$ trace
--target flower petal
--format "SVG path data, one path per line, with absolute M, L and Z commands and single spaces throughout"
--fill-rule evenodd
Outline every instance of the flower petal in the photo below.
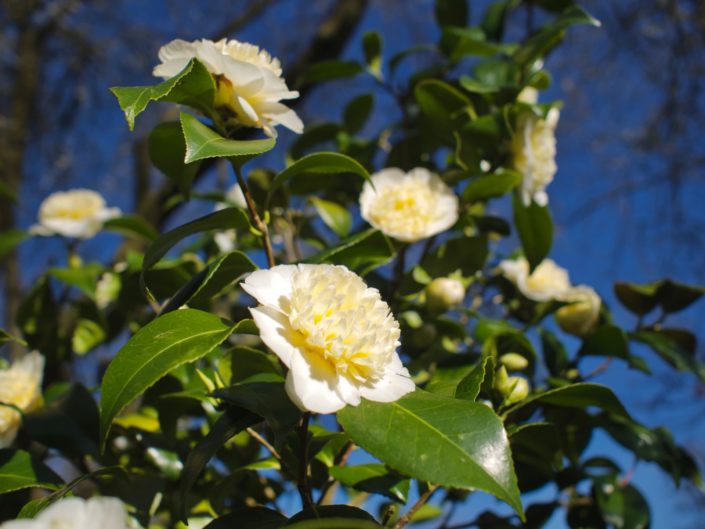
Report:
M 252 273 L 241 284 L 242 288 L 249 294 L 257 300 L 260 304 L 272 307 L 284 313 L 288 313 L 288 299 L 292 291 L 292 276 L 296 269 L 296 265 L 279 265 L 267 270 L 259 270 Z
M 317 355 L 307 355 L 306 357 L 297 350 L 291 357 L 290 370 L 287 375 L 285 388 L 292 401 L 302 410 L 322 414 L 333 413 L 343 408 L 346 403 L 337 393 L 338 377 L 333 367 Z
M 403 370 L 399 371 L 391 370 L 387 371 L 383 377 L 372 385 L 363 385 L 359 387 L 359 391 L 362 397 L 366 399 L 378 402 L 392 402 L 397 400 L 408 393 L 413 391 L 417 388 L 411 379 L 407 370 L 402 368 Z
M 296 348 L 292 342 L 292 333 L 287 316 L 268 306 L 259 306 L 261 307 L 249 309 L 256 324 L 260 331 L 260 336 L 262 340 L 281 360 L 285 365 L 289 367 L 291 362 L 291 358 Z

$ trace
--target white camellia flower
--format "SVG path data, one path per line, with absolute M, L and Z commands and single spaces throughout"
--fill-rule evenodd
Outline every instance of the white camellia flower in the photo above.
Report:
M 388 306 L 381 298 L 378 290 L 368 287 L 360 277 L 343 266 L 300 264 L 279 266 L 253 272 L 242 285 L 244 290 L 254 297 L 261 305 L 250 309 L 263 341 L 289 369 L 286 380 L 286 391 L 294 403 L 303 410 L 319 413 L 333 413 L 348 404 L 357 406 L 362 398 L 380 402 L 391 402 L 414 390 L 415 386 L 396 351 L 399 345 L 400 329 Z
M 276 137 L 275 125 L 282 125 L 297 133 L 303 132 L 303 124 L 295 112 L 279 101 L 299 97 L 298 91 L 290 91 L 281 75 L 282 71 L 279 61 L 257 46 L 235 40 L 222 39 L 216 42 L 205 39 L 189 42 L 177 38 L 159 49 L 160 64 L 155 67 L 153 72 L 155 76 L 167 79 L 179 74 L 193 57 L 198 59 L 214 77 L 217 89 L 215 103 L 217 107 L 224 108 L 235 116 L 238 122 L 246 126 L 262 128 L 267 135 Z
M 563 296 L 560 300 L 570 304 L 561 307 L 555 314 L 555 318 L 561 329 L 570 334 L 580 336 L 584 335 L 597 325 L 599 317 L 601 302 L 601 297 L 590 287 L 585 285 L 581 285 L 570 288 Z
M 522 102 L 529 104 L 535 104 L 538 102 L 539 92 L 537 89 L 531 86 L 525 86 L 520 92 L 517 97 L 517 101 Z
M 553 299 L 562 300 L 564 295 L 571 287 L 568 272 L 550 259 L 543 260 L 535 269 L 533 273 L 529 274 L 529 262 L 523 257 L 513 260 L 503 260 L 499 265 L 502 274 L 515 284 L 522 294 L 531 300 L 539 302 L 548 301 Z
M 216 211 L 233 206 L 243 209 L 247 209 L 246 199 L 238 183 L 236 184 L 226 192 L 225 197 L 227 201 L 216 204 Z M 214 235 L 214 240 L 221 253 L 231 252 L 235 249 L 236 241 L 236 230 L 232 229 L 219 232 Z
M 391 237 L 404 242 L 413 242 L 433 236 L 450 228 L 458 220 L 458 199 L 454 192 L 446 185 L 438 175 L 424 168 L 418 167 L 407 173 L 397 168 L 386 168 L 372 175 L 371 182 L 365 181 L 360 198 L 361 216 L 374 227 Z
M 44 359 L 38 352 L 34 351 L 27 354 L 14 361 L 9 368 L 0 370 L 0 403 L 8 404 L 16 407 L 25 412 L 30 411 L 38 407 L 42 401 L 41 384 L 43 379 Z M 11 445 L 15 438 L 21 422 L 21 416 L 18 411 L 9 406 L 0 405 L 0 448 L 5 448 Z
M 521 193 L 524 204 L 528 206 L 532 199 L 540 206 L 545 206 L 548 202 L 546 188 L 552 181 L 557 169 L 555 160 L 556 152 L 556 139 L 555 132 L 560 115 L 558 108 L 551 108 L 547 114 L 546 119 L 542 119 L 530 112 L 523 113 L 518 120 L 517 129 L 512 141 L 513 165 L 522 175 Z
M 69 191 L 53 193 L 46 198 L 40 206 L 38 217 L 38 223 L 30 228 L 30 233 L 44 236 L 59 235 L 67 237 L 85 239 L 93 237 L 100 231 L 104 222 L 121 214 L 120 208 L 108 208 L 102 196 L 95 191 L 84 189 L 76 189 Z
M 76 497 L 66 497 L 55 502 L 39 513 L 35 518 L 10 521 L 0 524 L 0 529 L 128 529 L 126 509 L 119 499 L 110 497 L 94 497 L 87 500 Z

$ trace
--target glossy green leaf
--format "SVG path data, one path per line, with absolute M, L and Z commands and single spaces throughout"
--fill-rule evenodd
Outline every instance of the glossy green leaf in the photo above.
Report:
M 26 488 L 35 487 L 50 489 L 57 489 L 62 483 L 61 478 L 42 462 L 34 458 L 27 452 L 22 450 L 0 449 L 0 493 L 5 493 Z
M 532 201 L 529 207 L 525 206 L 519 194 L 515 192 L 513 202 L 514 219 L 525 256 L 529 263 L 532 272 L 550 252 L 553 236 L 553 224 L 548 207 L 541 207 Z
M 514 59 L 518 64 L 525 65 L 530 65 L 536 60 L 541 58 L 558 43 L 562 40 L 565 29 L 573 25 L 580 24 L 585 24 L 595 26 L 600 26 L 600 22 L 589 14 L 581 7 L 577 5 L 573 5 L 564 11 L 555 19 L 547 24 L 523 43 L 523 45 L 514 53 Z
M 448 487 L 478 489 L 488 492 L 507 502 L 523 517 L 523 513 L 506 433 L 500 419 L 487 407 L 482 404 L 435 395 L 421 390 L 417 390 L 395 402 L 383 403 L 364 401 L 357 407 L 348 406 L 338 413 L 338 420 L 355 443 L 391 467 L 412 477 Z
M 233 510 L 227 514 L 216 519 L 206 525 L 203 529 L 233 529 L 236 527 L 239 529 L 279 529 L 288 519 L 279 512 L 264 507 L 256 506 L 258 507 L 238 508 Z
M 593 493 L 604 520 L 616 529 L 647 529 L 650 525 L 650 509 L 648 503 L 639 491 L 633 486 L 629 484 L 623 484 L 617 475 L 608 475 L 593 479 Z
M 332 466 L 329 471 L 330 475 L 344 485 L 365 492 L 381 494 L 395 501 L 406 503 L 409 490 L 409 479 L 392 472 L 384 464 L 370 463 L 370 464 L 347 466 Z
M 162 310 L 162 314 L 175 310 L 186 304 L 194 308 L 207 307 L 211 298 L 216 296 L 229 286 L 236 282 L 246 274 L 254 271 L 258 268 L 247 255 L 239 251 L 232 251 L 218 257 L 197 274 L 173 296 Z
M 369 513 L 359 508 L 347 505 L 325 505 L 318 506 L 314 509 L 308 508 L 294 515 L 283 527 L 299 529 L 367 529 L 380 527 Z
M 414 94 L 422 113 L 426 118 L 427 124 L 433 133 L 448 142 L 453 142 L 452 132 L 476 115 L 471 101 L 467 96 L 446 82 L 435 79 L 428 79 L 417 84 L 414 90 Z
M 126 215 L 107 220 L 103 225 L 103 230 L 113 231 L 128 236 L 151 242 L 157 238 L 158 234 L 154 227 L 141 217 L 134 215 Z
M 227 158 L 238 157 L 249 157 L 267 152 L 275 146 L 276 140 L 272 138 L 253 140 L 233 140 L 225 138 L 201 122 L 191 114 L 181 113 L 180 121 L 186 148 L 184 162 L 187 164 L 205 159 L 223 157 Z
M 200 167 L 200 163 L 185 163 L 186 153 L 186 145 L 181 122 L 166 122 L 158 125 L 153 129 L 149 137 L 149 155 L 153 165 L 177 184 L 180 191 L 186 197 L 190 196 L 192 182 Z
M 350 101 L 345 107 L 343 117 L 343 123 L 348 134 L 356 134 L 361 130 L 367 121 L 370 115 L 374 105 L 374 99 L 372 94 L 363 94 Z
M 610 388 L 599 384 L 589 383 L 577 383 L 541 392 L 535 393 L 511 407 L 504 414 L 508 415 L 535 403 L 544 403 L 563 407 L 580 408 L 597 407 L 611 413 L 622 417 L 629 418 L 629 414 Z
M 179 74 L 155 86 L 119 87 L 111 87 L 111 92 L 117 97 L 120 107 L 124 111 L 130 130 L 134 129 L 135 118 L 153 101 L 160 101 L 171 102 L 186 105 L 208 114 L 211 109 L 215 92 L 215 84 L 212 77 L 205 67 L 198 60 L 193 59 Z
M 473 202 L 502 196 L 510 192 L 521 182 L 522 178 L 518 172 L 504 169 L 493 174 L 479 176 L 471 180 L 467 186 L 463 191 L 463 198 L 469 202 Z
M 486 236 L 477 236 L 475 237 L 458 237 L 449 239 L 421 260 L 420 267 L 432 278 L 447 276 L 456 271 L 460 271 L 464 277 L 470 277 L 483 268 L 488 256 L 488 242 Z
M 665 361 L 678 370 L 691 372 L 698 377 L 701 381 L 705 382 L 705 365 L 699 362 L 693 353 L 683 348 L 673 336 L 668 334 L 668 329 L 651 329 L 630 333 L 629 337 L 634 340 L 641 342 L 649 346 L 653 350 Z
M 270 197 L 277 190 L 288 180 L 296 176 L 307 173 L 326 174 L 333 174 L 348 173 L 355 174 L 361 177 L 365 180 L 369 180 L 370 176 L 368 172 L 361 164 L 351 157 L 341 154 L 333 152 L 321 152 L 307 155 L 297 160 L 277 175 L 272 182 L 270 188 L 269 193 Z
M 370 229 L 351 236 L 339 242 L 336 246 L 310 258 L 306 262 L 318 263 L 327 262 L 344 265 L 363 276 L 370 271 L 391 261 L 396 253 L 391 241 L 381 232 L 375 229 Z
M 206 231 L 235 229 L 248 230 L 250 225 L 247 215 L 241 208 L 232 207 L 217 211 L 178 227 L 158 237 L 147 250 L 144 257 L 141 281 L 145 287 L 145 273 L 158 263 L 167 252 L 180 241 L 191 235 Z
M 54 277 L 64 283 L 77 288 L 87 295 L 92 299 L 94 299 L 98 279 L 104 270 L 103 265 L 96 263 L 89 263 L 77 268 L 73 267 L 61 268 L 49 268 L 47 272 L 50 276 Z
M 458 383 L 455 393 L 455 397 L 461 399 L 475 401 L 479 394 L 486 376 L 486 372 L 489 368 L 488 367 L 489 357 L 485 357 Z
M 188 513 L 188 505 L 187 496 L 202 471 L 210 460 L 227 441 L 248 427 L 262 420 L 259 416 L 242 409 L 228 408 L 213 425 L 210 430 L 190 451 L 184 464 L 179 483 L 179 498 L 178 503 L 181 507 L 181 519 L 186 520 Z
M 182 364 L 194 361 L 206 355 L 237 330 L 238 326 L 211 314 L 192 309 L 185 309 L 172 312 L 159 317 L 138 331 L 118 352 L 109 365 L 102 380 L 101 391 L 100 444 L 104 445 L 111 423 L 124 407 L 174 368 Z
M 332 80 L 348 78 L 356 76 L 364 71 L 363 67 L 356 61 L 334 60 L 316 62 L 308 68 L 303 75 L 299 83 L 301 86 L 314 83 L 318 83 Z
M 352 226 L 352 219 L 350 214 L 346 208 L 336 203 L 316 197 L 311 197 L 310 200 L 314 206 L 317 213 L 326 225 L 340 237 L 344 237 L 348 235 Z
M 442 46 L 452 61 L 456 62 L 467 56 L 472 56 L 491 57 L 499 53 L 512 53 L 517 45 L 511 44 L 496 43 L 491 41 L 487 41 L 484 33 L 479 28 L 473 27 L 467 28 L 453 27 L 444 29 Z
M 0 233 L 0 258 L 12 251 L 17 246 L 31 236 L 28 231 L 12 228 Z
M 583 343 L 578 354 L 581 356 L 602 356 L 622 358 L 628 360 L 630 356 L 628 342 L 626 333 L 619 327 L 610 324 L 606 324 L 599 327 L 584 337 Z
M 632 312 L 638 315 L 644 315 L 650 312 L 657 304 L 656 294 L 658 287 L 658 283 L 653 283 L 649 285 L 640 285 L 620 282 L 614 283 L 614 292 L 621 303 Z

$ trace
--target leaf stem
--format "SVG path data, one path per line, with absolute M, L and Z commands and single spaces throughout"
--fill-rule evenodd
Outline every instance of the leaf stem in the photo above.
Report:
M 418 511 L 431 497 L 436 491 L 440 487 L 436 486 L 430 486 L 419 498 L 415 504 L 401 517 L 399 519 L 393 527 L 393 529 L 399 529 L 403 528 L 406 524 L 410 522 L 412 518 Z
M 299 461 L 297 485 L 302 502 L 303 508 L 310 508 L 315 511 L 316 507 L 312 500 L 311 492 L 308 481 L 308 429 L 309 421 L 311 416 L 310 412 L 305 412 L 301 420 L 301 423 L 298 429 L 299 441 Z
M 243 193 L 250 216 L 255 228 L 261 233 L 262 240 L 268 264 L 270 268 L 276 265 L 270 238 L 268 228 L 259 215 L 246 182 L 242 175 L 241 168 L 237 163 L 231 162 L 234 168 L 238 183 Z
M 270 443 L 254 429 L 249 426 L 246 430 L 249 435 L 256 441 L 271 453 L 274 458 L 282 465 L 282 459 L 281 455 L 274 446 Z

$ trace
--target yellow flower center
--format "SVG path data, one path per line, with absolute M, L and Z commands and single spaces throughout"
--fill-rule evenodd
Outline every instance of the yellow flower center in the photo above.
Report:
M 413 237 L 423 238 L 430 224 L 434 222 L 438 217 L 437 197 L 427 183 L 409 177 L 407 181 L 397 186 L 377 189 L 376 198 L 370 208 L 369 221 L 379 226 L 386 233 L 403 233 Z
M 294 274 L 292 281 L 293 288 L 289 303 L 289 321 L 295 333 L 294 339 L 298 347 L 306 352 L 310 361 L 333 370 L 338 374 L 360 383 L 376 380 L 381 377 L 395 352 L 400 334 L 399 326 L 390 313 L 388 305 L 383 301 L 376 289 L 368 288 L 360 277 L 343 267 L 330 265 L 313 267 L 301 267 Z
M 90 191 L 76 190 L 74 191 L 56 193 L 48 198 L 42 205 L 39 215 L 40 220 L 56 219 L 81 220 L 96 217 L 105 206 L 104 200 L 97 193 Z

